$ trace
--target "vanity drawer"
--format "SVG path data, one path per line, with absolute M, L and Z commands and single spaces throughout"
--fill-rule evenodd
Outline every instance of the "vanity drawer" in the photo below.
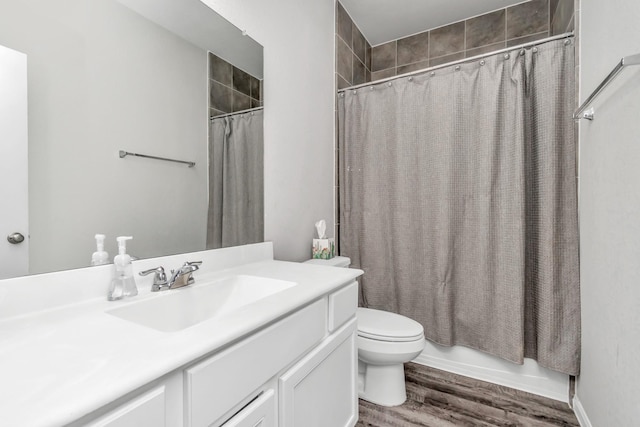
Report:
M 262 394 L 230 419 L 223 423 L 224 427 L 271 427 L 275 426 L 276 410 L 275 393 L 273 389 L 269 389 Z
M 355 280 L 354 282 L 335 292 L 329 295 L 329 302 L 328 323 L 329 331 L 331 332 L 337 329 L 355 314 L 358 301 L 358 284 Z
M 241 342 L 185 370 L 185 380 L 186 402 L 185 413 L 186 425 L 192 427 L 209 426 L 289 364 L 309 350 L 325 336 L 327 303 L 325 298 L 315 302 L 262 331 L 255 334 Z

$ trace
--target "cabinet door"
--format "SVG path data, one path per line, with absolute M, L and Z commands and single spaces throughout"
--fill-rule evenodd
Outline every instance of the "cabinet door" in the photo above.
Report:
M 265 392 L 236 415 L 225 423 L 223 427 L 275 427 L 276 410 L 274 389 L 270 389 Z
M 283 375 L 279 380 L 280 400 L 280 427 L 350 427 L 355 425 L 358 413 L 356 381 L 357 372 L 356 319 L 352 318 L 348 323 L 326 339 L 314 350 Z
M 134 427 L 147 426 L 162 427 L 166 425 L 165 420 L 165 386 L 160 386 L 145 393 L 129 402 L 124 404 L 100 418 L 86 425 L 92 427 Z

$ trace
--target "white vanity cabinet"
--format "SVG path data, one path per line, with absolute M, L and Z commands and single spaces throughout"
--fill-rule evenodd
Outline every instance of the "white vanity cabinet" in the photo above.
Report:
M 165 407 L 165 386 L 162 385 L 142 394 L 129 402 L 118 407 L 98 419 L 86 424 L 91 427 L 130 427 L 146 425 L 153 426 L 166 426 Z
M 213 424 L 229 411 L 235 408 L 238 403 L 260 392 L 259 388 L 283 369 L 320 342 L 326 334 L 327 299 L 323 298 L 296 312 L 267 328 L 185 370 L 185 411 L 186 427 L 207 427 Z
M 133 392 L 125 396 L 89 415 L 67 425 L 67 427 L 78 427 L 82 426 L 97 427 L 144 427 L 148 426 L 159 427 L 183 426 L 183 381 L 182 372 L 178 371 L 169 374 L 143 387 L 139 391 Z
M 358 412 L 356 382 L 357 362 L 356 335 L 357 331 L 356 320 L 352 319 L 349 323 L 326 339 L 323 343 L 307 355 L 279 379 L 280 403 L 280 427 L 348 427 L 356 424 Z
M 353 283 L 328 295 L 328 326 L 330 334 L 316 347 L 279 378 L 279 409 L 280 418 L 279 427 L 347 427 L 355 425 L 357 420 L 358 406 L 356 385 L 357 381 L 357 322 L 355 316 L 358 293 L 357 283 Z
M 320 298 L 229 346 L 205 356 L 141 389 L 139 393 L 128 399 L 123 398 L 72 425 L 89 425 L 93 427 L 138 427 L 142 426 L 191 427 L 222 426 L 231 427 L 352 427 L 357 421 L 357 395 L 356 384 L 357 368 L 356 327 L 357 283 L 353 282 Z
M 271 427 L 277 425 L 276 420 L 277 419 L 275 390 L 270 389 L 260 395 L 238 413 L 234 415 L 231 419 L 224 423 L 224 427 Z

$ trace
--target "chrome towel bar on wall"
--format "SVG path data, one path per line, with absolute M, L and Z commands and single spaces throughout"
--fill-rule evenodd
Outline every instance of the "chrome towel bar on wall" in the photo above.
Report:
M 585 119 L 590 120 L 594 120 L 594 108 L 588 108 L 590 105 L 597 97 L 615 78 L 625 67 L 635 65 L 640 65 L 640 54 L 636 54 L 629 56 L 623 57 L 620 61 L 609 74 L 583 103 L 575 112 L 572 117 L 576 120 Z
M 127 156 L 133 156 L 153 159 L 178 163 L 187 164 L 190 168 L 195 166 L 195 162 L 172 159 L 154 156 L 135 153 L 129 152 L 123 150 L 119 150 L 119 158 L 123 158 Z

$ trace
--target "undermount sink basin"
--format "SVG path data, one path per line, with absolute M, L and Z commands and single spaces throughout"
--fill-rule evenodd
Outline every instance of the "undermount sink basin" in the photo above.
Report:
M 198 284 L 174 290 L 164 291 L 156 297 L 106 311 L 108 314 L 164 332 L 173 332 L 181 330 L 210 319 L 231 313 L 239 308 L 255 302 L 296 285 L 292 282 L 247 275 L 237 275 L 203 284 Z

